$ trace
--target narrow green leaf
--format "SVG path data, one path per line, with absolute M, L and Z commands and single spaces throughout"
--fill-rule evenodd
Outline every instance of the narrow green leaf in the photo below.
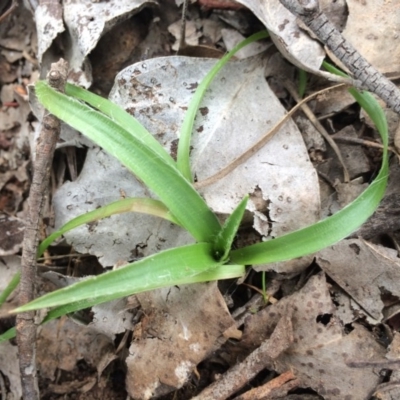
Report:
M 219 265 L 219 266 L 207 269 L 205 271 L 195 275 L 184 275 L 173 283 L 175 285 L 179 285 L 199 283 L 224 279 L 228 279 L 237 278 L 244 275 L 245 271 L 245 267 L 240 265 Z M 99 304 L 117 299 L 124 296 L 116 295 L 114 293 L 110 295 L 96 297 L 82 300 L 77 302 L 73 302 L 57 307 L 50 311 L 43 321 L 44 323 L 64 315 Z M 163 285 L 162 287 L 172 285 Z
M 227 261 L 232 245 L 233 241 L 238 230 L 244 214 L 249 196 L 246 195 L 229 217 L 226 220 L 214 243 L 214 248 L 215 256 L 223 261 Z
M 220 229 L 220 225 L 215 215 L 208 207 L 205 202 L 188 181 L 181 175 L 177 169 L 168 164 L 147 146 L 108 117 L 75 99 L 69 97 L 52 89 L 44 81 L 36 82 L 36 94 L 41 103 L 53 114 L 81 132 L 116 158 L 129 169 L 153 191 L 167 207 L 181 225 L 190 232 L 197 241 L 202 242 L 210 241 L 216 236 Z
M 241 264 L 261 264 L 287 260 L 313 253 L 333 244 L 348 236 L 358 228 L 371 216 L 379 204 L 384 194 L 388 178 L 388 156 L 387 152 L 388 138 L 388 131 L 386 118 L 381 108 L 373 96 L 367 92 L 360 93 L 354 89 L 349 89 L 374 122 L 381 136 L 384 147 L 381 168 L 377 177 L 365 191 L 355 200 L 334 215 L 313 225 L 266 242 L 260 243 L 242 249 L 231 251 L 230 256 L 230 262 Z
M 101 297 L 110 300 L 166 286 L 174 285 L 210 269 L 218 267 L 221 263 L 212 257 L 212 244 L 199 243 L 172 249 L 166 250 L 133 263 L 121 268 L 87 279 L 45 295 L 33 301 L 14 310 L 16 313 L 48 307 L 52 307 Z
M 11 280 L 8 284 L 7 286 L 0 295 L 0 308 L 6 300 L 7 300 L 8 296 L 12 293 L 19 283 L 20 279 L 20 272 L 16 272 L 18 273 L 15 273 Z
M 201 82 L 197 88 L 186 112 L 180 133 L 177 154 L 177 164 L 178 168 L 189 182 L 193 181 L 190 165 L 190 143 L 195 119 L 201 102 L 207 89 L 214 78 L 224 65 L 241 49 L 247 45 L 261 39 L 269 37 L 268 31 L 262 31 L 251 36 L 240 43 L 222 58 L 217 63 Z
M 120 107 L 109 100 L 99 96 L 75 85 L 67 83 L 65 89 L 66 94 L 80 100 L 84 101 L 110 118 L 131 134 L 153 150 L 161 158 L 169 165 L 176 167 L 176 163 L 168 153 L 147 129 L 134 117 Z
M 175 285 L 179 284 L 179 285 L 213 281 L 223 279 L 227 279 L 236 278 L 244 275 L 245 271 L 244 266 L 238 265 L 221 265 L 214 268 L 208 269 L 200 274 L 184 278 L 179 282 L 175 283 Z M 93 299 L 88 299 L 77 302 L 73 302 L 62 306 L 57 307 L 50 311 L 42 322 L 42 324 L 46 323 L 61 316 L 105 302 L 113 300 L 120 297 L 108 296 L 104 296 L 102 297 L 97 297 Z M 14 338 L 16 334 L 15 328 L 11 328 L 0 336 L 0 342 Z
M 11 339 L 15 337 L 16 335 L 16 328 L 14 327 L 12 328 L 11 328 L 4 333 L 0 335 L 0 343 Z
M 112 215 L 128 212 L 135 212 L 144 213 L 163 218 L 171 222 L 179 225 L 178 221 L 176 220 L 162 202 L 148 198 L 128 198 L 116 201 L 107 205 L 81 215 L 69 221 L 58 230 L 47 237 L 39 246 L 37 257 L 40 257 L 53 241 L 57 239 L 67 232 L 82 225 L 108 217 Z
M 298 93 L 300 98 L 304 98 L 302 97 L 304 96 L 307 84 L 307 72 L 301 69 L 298 69 Z

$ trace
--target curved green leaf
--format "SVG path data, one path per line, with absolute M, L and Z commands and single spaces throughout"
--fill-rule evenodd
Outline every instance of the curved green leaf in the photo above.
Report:
M 373 213 L 379 204 L 384 194 L 388 178 L 388 156 L 387 152 L 388 140 L 388 131 L 386 118 L 381 107 L 370 93 L 366 92 L 361 93 L 353 89 L 349 89 L 374 122 L 381 136 L 384 147 L 381 168 L 377 177 L 365 191 L 355 200 L 334 215 L 313 225 L 269 241 L 252 245 L 242 249 L 231 251 L 230 256 L 230 262 L 241 264 L 262 264 L 292 259 L 316 252 L 335 243 L 351 234 L 365 222 Z
M 246 195 L 229 217 L 228 217 L 216 238 L 214 244 L 214 251 L 215 257 L 225 262 L 228 260 L 230 249 L 231 251 L 232 244 L 238 230 L 244 214 L 249 196 Z
M 201 82 L 197 88 L 193 97 L 185 114 L 184 120 L 181 129 L 179 139 L 177 155 L 177 164 L 178 168 L 189 182 L 193 181 L 190 165 L 190 143 L 195 119 L 201 102 L 207 89 L 214 78 L 221 69 L 237 52 L 250 43 L 269 37 L 268 31 L 263 31 L 258 33 L 257 33 L 242 41 L 216 63 L 216 64 Z
M 62 227 L 42 241 L 38 249 L 37 257 L 41 256 L 45 250 L 49 247 L 52 242 L 60 237 L 65 233 L 84 224 L 95 221 L 117 214 L 128 212 L 135 212 L 144 213 L 163 218 L 171 222 L 179 225 L 178 221 L 176 220 L 162 202 L 148 198 L 127 198 L 125 199 L 116 201 L 107 205 L 86 213 L 75 218 L 66 223 Z
M 102 301 L 106 301 L 166 286 L 171 286 L 221 265 L 222 263 L 215 260 L 212 254 L 212 244 L 199 243 L 172 249 L 166 250 L 112 271 L 107 272 L 98 276 L 92 277 L 45 295 L 33 301 L 14 310 L 16 313 L 48 307 L 53 307 L 71 303 L 83 301 L 90 299 L 102 298 Z
M 220 229 L 220 225 L 215 215 L 208 207 L 205 202 L 192 186 L 179 172 L 176 168 L 167 163 L 149 147 L 128 132 L 115 122 L 105 115 L 78 101 L 54 90 L 44 82 L 36 82 L 36 94 L 41 103 L 53 114 L 81 132 L 117 159 L 129 169 L 157 195 L 183 227 L 189 231 L 198 242 L 209 241 L 216 236 Z
M 168 153 L 147 129 L 135 118 L 120 107 L 109 100 L 99 96 L 75 85 L 67 83 L 65 87 L 65 93 L 70 96 L 83 101 L 87 103 L 112 119 L 128 132 L 152 149 L 161 158 L 167 163 L 176 168 L 176 163 Z
M 175 283 L 181 285 L 226 279 L 236 278 L 244 275 L 245 271 L 244 266 L 238 265 L 222 265 L 215 268 L 209 269 L 195 276 L 185 277 L 179 282 Z M 63 305 L 50 310 L 42 322 L 43 324 L 64 315 L 99 304 L 119 298 L 120 297 L 107 296 L 102 297 L 97 297 L 93 299 L 88 299 L 77 302 L 74 302 Z M 16 328 L 12 328 L 0 335 L 0 342 L 14 338 L 16 334 Z

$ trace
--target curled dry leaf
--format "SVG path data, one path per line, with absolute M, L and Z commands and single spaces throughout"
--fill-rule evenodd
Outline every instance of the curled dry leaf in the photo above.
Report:
M 71 71 L 70 77 L 77 83 L 85 87 L 89 87 L 92 80 L 90 63 L 87 58 L 88 54 L 93 50 L 102 36 L 118 23 L 129 18 L 151 4 L 157 4 L 151 0 L 111 0 L 106 2 L 86 0 L 80 1 L 66 0 L 61 5 L 57 3 L 41 3 L 36 9 L 35 13 L 38 35 L 38 56 L 41 61 L 45 53 L 51 46 L 55 38 L 67 29 L 69 40 L 66 58 L 70 65 Z
M 275 44 L 284 55 L 294 64 L 303 69 L 311 71 L 318 74 L 320 67 L 325 56 L 325 52 L 317 41 L 311 39 L 307 32 L 304 32 L 298 25 L 296 21 L 296 17 L 281 4 L 279 0 L 259 1 L 261 0 L 236 0 L 250 9 L 267 28 Z

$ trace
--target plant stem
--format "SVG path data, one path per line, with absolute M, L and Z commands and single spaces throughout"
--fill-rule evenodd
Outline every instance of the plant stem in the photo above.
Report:
M 33 177 L 28 200 L 29 207 L 24 236 L 21 266 L 21 274 L 19 298 L 20 304 L 25 304 L 33 300 L 35 296 L 36 268 L 36 257 L 39 238 L 39 226 L 41 222 L 46 190 L 48 186 L 49 175 L 56 144 L 58 140 L 60 131 L 60 121 L 52 115 L 46 113 L 43 118 L 39 138 L 37 143 Z M 40 397 L 36 373 L 36 325 L 34 312 L 18 313 L 16 326 L 21 380 L 24 400 L 39 400 Z M 57 63 L 53 63 L 47 77 L 50 85 L 57 90 L 63 90 L 67 76 L 67 63 L 62 59 Z

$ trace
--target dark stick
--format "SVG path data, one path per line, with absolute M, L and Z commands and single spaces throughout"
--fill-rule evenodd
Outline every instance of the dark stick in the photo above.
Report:
M 21 273 L 19 299 L 21 305 L 34 299 L 35 295 L 36 269 L 36 258 L 39 239 L 39 226 L 41 222 L 44 202 L 49 180 L 49 175 L 56 144 L 58 140 L 60 131 L 60 121 L 52 115 L 45 113 L 41 126 L 41 130 L 37 144 L 33 176 L 28 200 L 29 206 L 25 229 L 21 265 Z M 24 400 L 40 400 L 36 372 L 36 333 L 35 312 L 18 313 L 16 325 L 21 381 Z M 50 85 L 57 90 L 64 91 L 67 74 L 68 65 L 62 58 L 59 62 L 52 64 L 47 79 Z
M 342 35 L 328 19 L 326 15 L 320 10 L 318 0 L 279 0 L 282 4 L 309 27 L 325 46 L 326 45 L 333 53 L 348 69 L 354 77 L 356 81 L 354 83 L 356 87 L 363 88 L 377 95 L 386 102 L 389 107 L 400 115 L 400 91 L 395 85 L 372 66 Z
M 244 360 L 230 369 L 218 380 L 214 382 L 203 390 L 200 394 L 192 398 L 192 400 L 206 400 L 210 399 L 217 400 L 222 400 L 227 398 L 239 390 L 244 386 L 261 371 L 266 368 L 273 370 L 275 369 L 274 363 L 281 353 L 288 349 L 293 342 L 293 329 L 290 315 L 286 315 L 279 320 L 270 338 L 266 340 Z
M 186 46 L 186 42 L 185 38 L 186 34 L 186 21 L 188 5 L 188 0 L 184 0 L 182 7 L 182 15 L 181 22 L 180 37 L 178 51 L 179 51 L 183 50 Z

